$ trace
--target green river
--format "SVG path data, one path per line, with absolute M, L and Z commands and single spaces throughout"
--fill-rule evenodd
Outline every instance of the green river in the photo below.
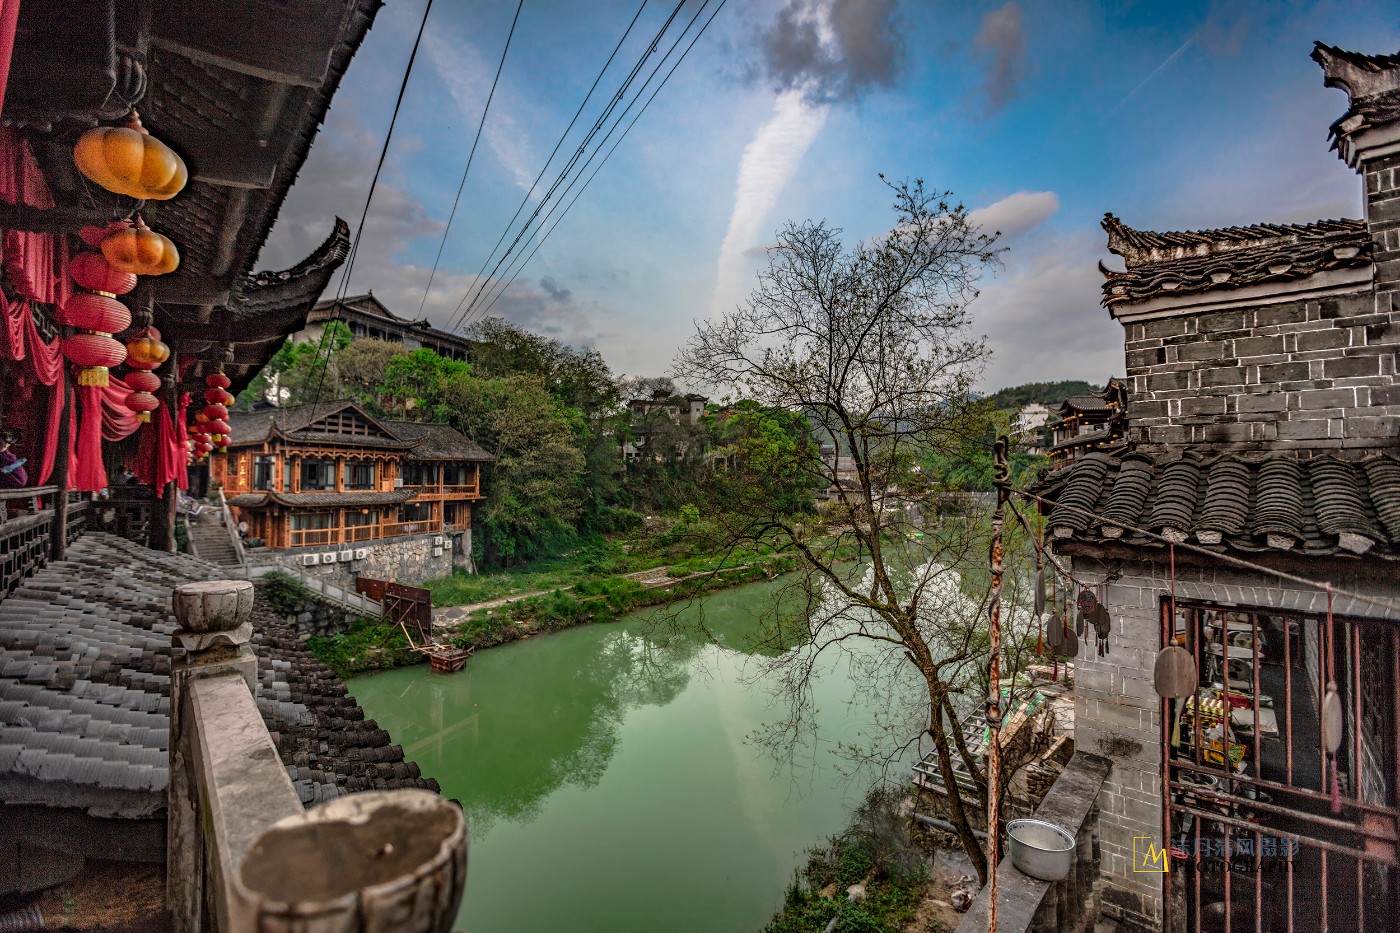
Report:
M 841 739 L 853 739 L 873 718 L 869 709 L 849 704 L 849 680 L 844 661 L 833 662 L 816 686 L 820 745 L 800 769 L 781 768 L 745 739 L 760 725 L 780 715 L 764 686 L 741 682 L 759 660 L 742 649 L 756 613 L 773 600 L 775 584 L 759 584 L 712 595 L 705 603 L 707 622 L 725 647 L 695 641 L 663 648 L 644 637 L 641 618 L 566 630 L 483 651 L 461 673 L 444 675 L 418 667 L 355 678 L 350 688 L 364 708 L 467 813 L 470 838 L 468 881 L 457 928 L 473 933 L 532 933 L 538 931 L 759 931 L 777 907 L 805 849 L 844 827 L 858 787 L 842 778 L 831 750 Z

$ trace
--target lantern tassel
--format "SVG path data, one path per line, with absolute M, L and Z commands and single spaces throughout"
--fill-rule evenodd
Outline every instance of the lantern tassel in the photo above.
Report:
M 143 423 L 149 423 L 151 419 L 149 411 L 142 411 L 137 413 L 136 414 L 136 421 Z

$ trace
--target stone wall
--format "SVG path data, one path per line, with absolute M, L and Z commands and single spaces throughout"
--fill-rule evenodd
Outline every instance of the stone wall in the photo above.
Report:
M 260 562 L 271 561 L 299 569 L 306 575 L 321 578 L 353 591 L 355 579 L 359 575 L 412 585 L 451 574 L 459 566 L 471 568 L 469 531 L 410 536 L 349 547 L 344 546 L 252 551 L 249 559 Z M 303 563 L 306 554 L 319 554 L 320 562 L 310 565 Z M 326 561 L 325 554 L 335 554 L 335 561 Z M 354 557 L 362 551 L 364 557 Z
M 1390 446 L 1400 431 L 1400 386 L 1395 385 L 1397 349 L 1400 345 L 1400 314 L 1394 291 L 1362 291 L 1345 295 L 1167 317 L 1124 325 L 1132 438 L 1151 445 L 1205 444 L 1230 449 L 1296 450 Z
M 1152 683 L 1153 664 L 1161 643 L 1161 601 L 1172 589 L 1167 563 L 1109 561 L 1077 556 L 1073 560 L 1073 574 L 1088 584 L 1102 582 L 1111 570 L 1118 575 L 1107 587 L 1105 599 L 1112 619 L 1110 650 L 1102 659 L 1089 653 L 1075 660 L 1075 737 L 1077 749 L 1112 759 L 1113 765 L 1099 795 L 1104 912 L 1131 928 L 1159 930 L 1162 920 L 1162 875 L 1133 870 L 1134 837 L 1149 836 L 1160 845 L 1162 833 L 1162 702 Z M 1322 590 L 1301 589 L 1266 576 L 1228 569 L 1184 568 L 1179 557 L 1175 587 L 1177 599 L 1233 603 L 1240 607 L 1272 608 L 1324 615 L 1328 605 Z M 1383 581 L 1339 573 L 1332 578 L 1335 585 L 1385 600 L 1396 597 Z M 1381 608 L 1347 597 L 1336 599 L 1335 613 L 1370 618 L 1385 617 Z

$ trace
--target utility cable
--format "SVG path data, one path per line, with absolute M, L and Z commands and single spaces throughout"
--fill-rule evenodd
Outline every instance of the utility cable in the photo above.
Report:
M 729 0 L 720 0 L 719 4 L 706 22 L 690 41 L 686 48 L 651 94 L 647 100 L 602 159 L 582 186 L 565 207 L 558 217 L 536 243 L 532 250 L 516 268 L 510 278 L 485 307 L 476 319 L 480 320 L 488 315 L 496 302 L 515 280 L 523 269 L 539 250 L 554 230 L 564 218 L 621 143 L 625 138 L 659 93 L 721 10 Z M 681 35 L 681 39 L 702 13 L 711 0 L 706 0 Z M 679 38 L 671 49 L 658 65 L 652 76 L 661 68 L 679 43 Z M 627 112 L 625 109 L 614 128 L 626 117 Z M 643 92 L 650 81 L 650 77 L 643 87 Z M 464 320 L 462 326 L 467 326 L 470 322 Z M 640 97 L 640 93 L 638 98 L 634 98 L 633 105 Z M 607 136 L 602 140 L 606 144 Z M 547 214 L 546 222 L 550 219 Z M 567 187 L 564 194 L 568 194 Z M 583 169 L 587 168 L 586 162 Z
M 339 320 L 340 314 L 348 288 L 367 217 L 382 169 L 386 160 L 393 133 L 434 0 L 428 0 L 412 50 L 405 69 L 388 129 L 368 192 L 360 221 L 347 258 L 345 270 L 338 288 L 331 319 L 324 326 L 312 368 L 329 345 L 330 324 Z M 324 385 L 326 371 L 329 367 L 329 352 L 327 352 L 314 395 L 312 405 L 318 404 Z
M 523 4 L 524 0 L 519 0 L 487 99 L 449 216 L 430 275 L 421 300 L 418 313 L 420 319 L 446 244 L 469 173 L 491 105 Z
M 519 244 L 564 181 L 570 174 L 599 131 L 606 123 L 647 61 L 654 53 L 686 1 L 680 0 L 643 53 L 636 62 L 569 160 L 560 172 L 489 273 L 483 278 L 480 271 L 474 283 L 476 291 L 470 285 L 450 317 L 449 330 L 456 330 L 479 302 L 486 283 L 495 279 L 497 273 Z M 482 273 L 495 253 L 494 249 L 482 266 Z M 497 244 L 504 240 L 510 229 L 509 224 Z

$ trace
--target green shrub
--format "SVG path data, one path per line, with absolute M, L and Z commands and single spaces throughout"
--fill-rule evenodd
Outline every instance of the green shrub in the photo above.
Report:
M 281 571 L 276 571 L 258 578 L 255 582 L 256 591 L 278 614 L 287 615 L 297 611 L 301 605 L 313 598 L 312 592 L 296 577 Z
M 423 658 L 411 650 L 400 626 L 383 619 L 363 617 L 356 620 L 345 634 L 329 636 L 313 636 L 307 640 L 308 648 L 337 675 L 343 678 L 358 673 L 397 667 L 420 662 Z

